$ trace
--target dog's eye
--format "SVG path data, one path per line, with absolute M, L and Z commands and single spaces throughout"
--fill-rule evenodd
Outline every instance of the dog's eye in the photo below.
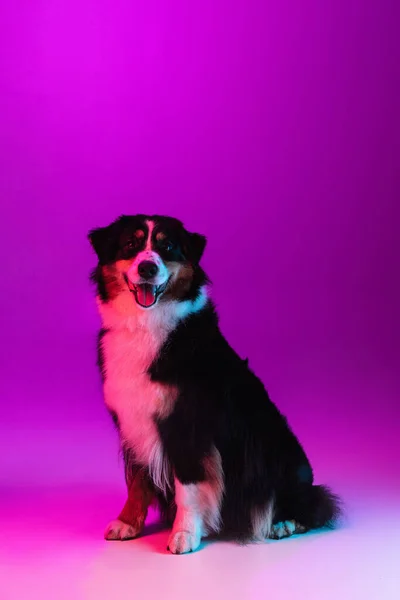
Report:
M 174 249 L 174 243 L 168 240 L 161 240 L 159 244 L 160 248 L 165 251 L 169 252 Z
M 133 238 L 132 240 L 128 240 L 128 241 L 124 243 L 121 249 L 122 251 L 122 255 L 128 257 L 136 247 L 137 244 L 135 240 Z

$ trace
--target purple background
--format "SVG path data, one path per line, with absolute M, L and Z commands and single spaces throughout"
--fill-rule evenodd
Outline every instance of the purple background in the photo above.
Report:
M 88 228 L 107 224 L 122 212 L 166 213 L 183 219 L 187 226 L 210 237 L 204 263 L 212 279 L 224 331 L 235 348 L 250 361 L 304 443 L 315 466 L 317 480 L 331 483 L 343 494 L 360 498 L 399 491 L 399 246 L 399 62 L 396 1 L 365 2 L 361 0 L 214 2 L 152 1 L 137 3 L 126 0 L 47 2 L 16 0 L 2 3 L 0 18 L 1 243 L 1 487 L 72 489 L 79 484 L 74 504 L 85 503 L 85 485 L 118 491 L 118 501 L 110 501 L 100 518 L 93 516 L 96 533 L 118 512 L 124 491 L 115 433 L 103 406 L 95 359 L 96 310 L 87 275 L 95 260 L 86 238 Z

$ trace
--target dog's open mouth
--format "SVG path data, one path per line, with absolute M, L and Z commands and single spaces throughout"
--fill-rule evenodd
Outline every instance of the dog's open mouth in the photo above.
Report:
M 161 285 L 155 285 L 148 283 L 133 284 L 126 278 L 128 286 L 134 297 L 138 305 L 144 308 L 148 308 L 154 305 L 163 292 L 165 291 L 169 282 L 169 278 L 165 283 Z

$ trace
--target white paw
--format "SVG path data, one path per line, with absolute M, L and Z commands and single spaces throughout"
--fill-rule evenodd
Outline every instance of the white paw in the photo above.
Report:
M 168 543 L 168 549 L 171 553 L 176 554 L 182 554 L 196 550 L 199 546 L 201 541 L 200 535 L 187 531 L 173 531 L 170 536 Z
M 105 531 L 104 536 L 106 540 L 127 540 L 135 538 L 140 533 L 137 529 L 130 525 L 118 519 L 117 519 L 110 522 L 107 527 Z

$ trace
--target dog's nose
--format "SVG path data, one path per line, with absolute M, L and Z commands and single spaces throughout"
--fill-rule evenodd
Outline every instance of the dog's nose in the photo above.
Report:
M 149 279 L 153 277 L 157 274 L 158 270 L 158 267 L 154 262 L 146 260 L 141 262 L 140 262 L 138 266 L 138 272 L 140 276 L 144 279 Z

